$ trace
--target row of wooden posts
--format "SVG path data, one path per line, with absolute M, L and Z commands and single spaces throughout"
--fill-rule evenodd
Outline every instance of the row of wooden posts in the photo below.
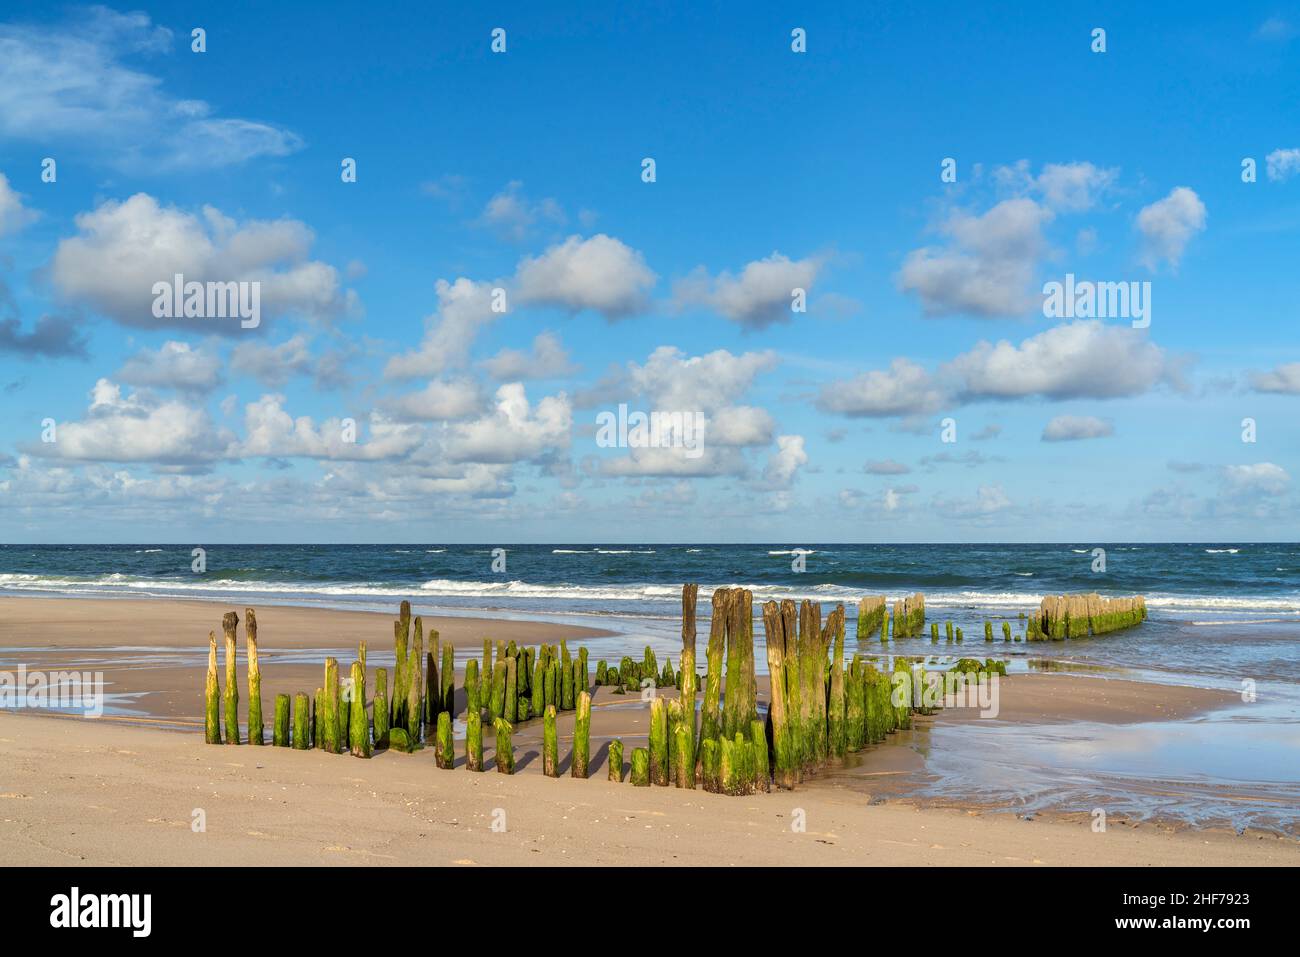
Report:
M 641 663 L 625 657 L 617 668 L 598 663 L 596 684 L 615 687 L 615 694 L 656 675 L 680 693 L 674 698 L 652 693 L 648 746 L 630 751 L 631 783 L 742 794 L 787 787 L 910 724 L 913 712 L 929 713 L 918 692 L 926 675 L 898 657 L 891 672 L 881 671 L 857 653 L 845 664 L 845 608 L 838 604 L 823 621 L 818 602 L 770 601 L 762 606 L 771 702 L 764 716 L 758 710 L 751 591 L 725 587 L 714 591 L 701 706 L 697 723 L 696 616 L 698 585 L 687 584 L 682 591 L 682 649 L 677 671 L 668 660 L 661 672 L 650 647 Z M 457 714 L 453 649 L 431 629 L 426 639 L 421 621 L 404 601 L 394 627 L 395 666 L 390 699 L 387 668 L 378 668 L 368 716 L 366 646 L 363 641 L 344 681 L 335 658 L 326 658 L 324 683 L 314 694 L 276 695 L 272 744 L 370 757 L 375 747 L 411 751 L 431 742 L 438 768 L 454 767 L 452 719 Z M 464 673 L 467 769 L 484 771 L 482 734 L 485 720 L 495 732 L 494 766 L 502 773 L 514 772 L 512 737 L 515 724 L 540 715 L 543 720 L 543 772 L 558 777 L 557 713 L 575 711 L 571 775 L 586 778 L 590 761 L 591 698 L 586 648 L 571 656 L 566 645 L 531 648 L 484 641 L 482 661 L 468 660 Z M 221 689 L 217 667 L 217 638 L 211 633 L 206 692 L 206 740 L 210 743 L 240 744 L 239 693 L 235 667 L 238 615 L 225 614 L 225 690 Z M 248 669 L 248 743 L 265 744 L 255 611 L 249 608 L 245 617 Z M 615 738 L 609 746 L 609 779 L 624 780 L 623 743 Z M 900 618 L 908 621 L 918 606 L 905 604 Z M 869 616 L 884 612 L 883 600 L 867 609 Z
M 1057 640 L 1086 637 L 1136 626 L 1146 619 L 1145 596 L 1104 598 L 1095 593 L 1045 596 L 1041 601 L 1039 611 L 1028 620 L 1027 640 Z

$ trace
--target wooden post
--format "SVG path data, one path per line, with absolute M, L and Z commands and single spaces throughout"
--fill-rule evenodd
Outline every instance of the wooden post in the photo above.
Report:
M 591 700 L 590 694 L 584 690 L 577 695 L 571 770 L 571 777 L 584 779 L 588 778 L 588 771 L 590 746 Z
M 372 707 L 373 721 L 374 746 L 378 748 L 387 748 L 390 727 L 389 718 L 389 708 L 387 692 L 387 668 L 378 668 L 376 674 L 376 689 Z
M 501 660 L 497 660 L 494 666 L 492 676 L 491 693 L 488 704 L 488 710 L 489 718 L 495 721 L 496 717 L 504 717 L 505 698 L 507 677 L 507 664 Z
M 426 726 L 436 728 L 437 716 L 441 709 L 441 698 L 437 691 L 440 687 L 436 650 L 431 648 L 425 652 L 425 679 L 424 684 L 425 692 L 423 696 L 422 707 L 423 720 Z M 433 638 L 436 642 L 436 631 Z
M 770 697 L 768 715 L 772 726 L 776 784 L 780 787 L 793 789 L 798 779 L 798 754 L 793 737 L 786 686 L 786 652 L 787 646 L 780 606 L 774 601 L 765 602 L 762 610 L 770 680 Z
M 833 635 L 828 714 L 828 748 L 830 757 L 841 762 L 848 751 L 848 733 L 846 723 L 846 702 L 844 672 L 845 615 L 842 603 L 832 613 L 830 621 Z
M 466 713 L 466 770 L 477 772 L 483 771 L 482 719 L 480 710 L 472 709 Z
M 687 716 L 683 713 L 682 717 L 673 726 L 675 783 L 678 788 L 695 789 L 695 765 Z
M 323 749 L 324 743 L 324 689 L 318 687 L 313 698 L 312 722 L 312 737 L 314 748 Z
M 696 666 L 695 662 L 696 648 L 696 612 L 698 592 L 698 584 L 684 584 L 682 594 L 682 652 L 679 660 L 680 672 L 680 697 L 683 708 L 683 721 L 687 731 L 686 749 L 684 755 L 684 766 L 687 766 L 692 788 L 694 784 L 696 751 Z
M 454 718 L 456 713 L 455 700 L 455 673 L 454 646 L 449 642 L 442 647 L 442 661 L 440 694 L 442 710 L 448 712 Z M 438 632 L 434 632 L 435 638 Z M 432 688 L 429 692 L 432 696 Z
M 480 695 L 479 664 L 476 659 L 470 658 L 466 663 L 464 680 L 467 700 L 467 713 L 479 711 L 482 706 Z
M 608 750 L 608 780 L 617 783 L 621 783 L 623 776 L 623 744 L 621 740 L 616 738 L 610 742 Z
M 422 717 L 423 677 L 422 666 L 424 662 L 422 618 L 416 617 L 414 621 L 414 633 L 409 651 L 410 656 L 406 669 L 408 679 L 406 713 L 406 730 L 412 746 L 418 745 L 420 740 Z
M 669 781 L 666 704 L 662 697 L 655 695 L 651 702 L 649 738 L 650 777 L 656 786 L 667 786 Z
M 238 703 L 239 699 L 236 663 L 237 651 L 237 637 L 238 615 L 233 612 L 227 612 L 223 617 L 226 675 L 225 705 L 226 745 L 237 745 L 241 744 L 241 736 L 238 712 Z
M 514 762 L 512 744 L 512 725 L 501 718 L 496 718 L 494 722 L 495 732 L 495 743 L 494 760 L 497 771 L 506 774 L 513 774 L 514 768 Z M 497 667 L 504 668 L 502 663 L 498 662 Z
M 561 659 L 560 668 L 560 694 L 561 704 L 559 710 L 564 711 L 573 710 L 575 693 L 574 685 L 572 660 L 566 657 Z
M 209 631 L 209 655 L 205 689 L 205 742 L 209 744 L 222 744 L 221 725 L 221 702 L 217 663 L 217 645 L 215 632 Z
M 631 762 L 631 782 L 633 786 L 644 787 L 650 786 L 649 751 L 645 748 L 633 748 Z
M 530 712 L 535 716 L 542 714 L 546 707 L 545 690 L 547 668 L 544 654 L 539 652 L 532 661 L 532 673 L 530 679 Z
M 511 724 L 517 720 L 518 712 L 517 685 L 517 673 L 518 663 L 517 658 L 508 656 L 505 661 L 506 675 L 503 715 Z
M 280 747 L 289 747 L 290 741 L 290 699 L 288 694 L 282 693 L 276 695 L 275 704 L 273 734 L 273 746 Z
M 394 647 L 395 661 L 393 691 L 391 704 L 390 727 L 405 727 L 407 723 L 406 710 L 408 699 L 408 673 L 409 603 L 404 601 L 402 605 L 402 613 L 398 620 L 394 621 Z
M 543 720 L 543 772 L 545 776 L 555 778 L 559 776 L 558 769 L 558 744 L 556 722 L 556 711 L 553 705 L 548 705 L 545 709 Z
M 351 667 L 351 695 L 349 705 L 349 742 L 351 753 L 355 757 L 370 758 L 372 754 L 372 744 L 370 738 L 370 727 L 366 711 L 366 674 L 360 661 L 354 661 Z
M 292 748 L 300 750 L 308 750 L 311 746 L 310 721 L 310 707 L 308 695 L 304 693 L 297 693 L 294 699 L 293 716 L 294 724 L 293 729 Z
M 257 650 L 257 628 L 254 608 L 246 608 L 245 625 L 246 651 L 249 692 L 249 708 L 248 739 L 250 745 L 264 745 L 264 723 L 262 711 L 260 669 Z
M 335 657 L 326 657 L 325 662 L 325 671 L 321 718 L 323 719 L 322 741 L 323 749 L 332 754 L 339 752 L 339 727 L 337 719 L 338 699 L 338 665 Z
M 711 616 L 710 634 L 707 649 L 707 670 L 701 720 L 700 736 L 704 739 L 719 737 L 722 730 L 721 697 L 723 659 L 725 652 L 727 624 L 730 613 L 731 589 L 719 588 L 714 591 L 711 601 Z
M 454 768 L 454 755 L 452 726 L 450 712 L 443 710 L 438 713 L 436 728 L 436 750 L 435 755 L 437 768 L 450 770 Z

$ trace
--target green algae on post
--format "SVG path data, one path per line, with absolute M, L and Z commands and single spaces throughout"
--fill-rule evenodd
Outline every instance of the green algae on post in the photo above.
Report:
M 763 605 L 762 612 L 770 682 L 770 697 L 768 717 L 772 730 L 776 784 L 780 787 L 793 789 L 798 779 L 798 759 L 788 707 L 786 683 L 786 665 L 787 643 L 781 609 L 777 602 L 770 601 Z
M 591 698 L 589 693 L 584 690 L 578 694 L 575 704 L 576 710 L 571 768 L 571 777 L 583 779 L 588 777 L 591 713 Z
M 471 657 L 466 663 L 464 680 L 467 700 L 467 713 L 471 713 L 481 709 L 479 671 L 479 662 Z
M 314 692 L 311 727 L 314 748 L 323 749 L 324 743 L 324 730 L 323 713 L 324 689 L 318 687 Z
M 281 693 L 276 696 L 274 708 L 273 739 L 273 746 L 280 747 L 289 747 L 290 741 L 290 696 L 286 693 Z
M 219 680 L 217 669 L 217 645 L 215 632 L 209 631 L 209 655 L 205 689 L 205 742 L 209 744 L 222 744 L 221 725 L 221 706 Z
M 370 738 L 370 729 L 366 711 L 366 677 L 362 662 L 354 661 L 351 666 L 351 687 L 349 715 L 350 724 L 348 737 L 351 754 L 356 757 L 370 758 L 372 754 L 372 744 Z
M 656 786 L 667 786 L 669 782 L 667 724 L 665 700 L 657 695 L 651 700 L 649 739 L 650 776 Z
M 382 748 L 388 747 L 388 735 L 390 727 L 387 691 L 387 668 L 378 668 L 376 674 L 376 688 L 372 707 L 373 717 L 373 731 L 375 747 Z
M 721 742 L 715 738 L 705 738 L 699 744 L 701 778 L 703 789 L 711 793 L 721 793 L 722 789 L 721 766 Z
M 324 686 L 319 717 L 322 728 L 322 748 L 329 753 L 337 753 L 339 749 L 339 730 L 337 720 L 337 710 L 338 664 L 335 658 L 328 656 L 325 660 Z
M 608 780 L 621 784 L 623 776 L 623 742 L 616 738 L 610 742 L 608 750 Z
M 467 711 L 466 720 L 466 770 L 477 772 L 483 772 L 482 716 L 478 709 Z
M 456 713 L 455 702 L 455 678 L 454 647 L 449 643 L 442 647 L 442 659 L 440 692 L 441 710 L 446 711 L 454 717 Z M 433 634 L 436 641 L 438 634 L 435 630 Z M 431 688 L 429 694 L 433 695 Z
M 238 710 L 239 695 L 236 664 L 238 615 L 233 612 L 228 612 L 223 617 L 226 675 L 226 686 L 224 702 L 226 732 L 225 743 L 229 745 L 237 745 L 241 744 Z
M 649 753 L 648 748 L 634 748 L 631 757 L 631 775 L 630 779 L 633 786 L 644 787 L 650 786 Z
M 435 759 L 437 768 L 449 770 L 454 768 L 454 754 L 452 724 L 451 715 L 447 710 L 439 711 L 436 727 L 436 740 Z
M 490 719 L 494 721 L 498 717 L 504 716 L 506 688 L 508 667 L 504 661 L 498 659 L 493 667 L 490 699 L 488 701 L 488 714 Z
M 512 725 L 501 718 L 494 719 L 495 739 L 494 761 L 498 773 L 513 774 L 514 770 L 514 761 L 512 743 Z
M 262 710 L 260 665 L 258 660 L 256 615 L 253 608 L 246 608 L 245 629 L 247 669 L 248 673 L 249 699 L 248 744 L 260 746 L 264 744 L 264 723 Z
M 293 706 L 293 723 L 292 748 L 300 750 L 308 750 L 311 745 L 309 699 L 307 694 L 299 692 L 295 696 Z
M 682 594 L 682 650 L 679 660 L 679 691 L 683 709 L 683 721 L 688 733 L 684 757 L 693 788 L 696 762 L 696 730 L 695 703 L 697 684 L 695 671 L 696 643 L 696 613 L 698 584 L 684 584 Z
M 543 772 L 545 776 L 555 778 L 559 776 L 558 767 L 558 740 L 556 722 L 556 708 L 552 705 L 547 705 L 543 717 Z
M 886 614 L 886 596 L 881 595 L 863 597 L 859 603 L 858 613 L 857 634 L 858 640 L 863 640 L 869 637 L 877 628 L 881 628 Z

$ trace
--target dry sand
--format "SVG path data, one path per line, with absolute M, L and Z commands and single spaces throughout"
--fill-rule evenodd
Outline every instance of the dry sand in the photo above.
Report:
M 355 864 L 484 865 L 1101 865 L 1296 865 L 1300 858 L 1295 842 L 1217 832 L 1168 832 L 1155 827 L 1117 828 L 1094 834 L 1087 825 L 940 810 L 919 810 L 903 805 L 866 805 L 853 793 L 801 790 L 735 798 L 667 788 L 637 788 L 604 780 L 547 779 L 537 771 L 512 775 L 437 770 L 429 750 L 410 755 L 386 752 L 368 761 L 314 751 L 205 745 L 193 735 L 74 719 L 0 714 L 0 767 L 5 768 L 0 796 L 0 865 L 208 865 Z M 206 831 L 193 831 L 196 809 L 204 814 Z M 801 809 L 806 832 L 791 827 Z
M 208 634 L 229 606 L 211 603 L 0 598 L 0 657 L 10 666 L 103 669 L 111 692 L 148 692 L 134 703 L 140 713 L 96 720 L 0 713 L 0 864 L 115 863 L 270 864 L 304 863 L 845 864 L 1300 864 L 1300 846 L 1291 841 L 1215 832 L 1172 832 L 1149 825 L 1094 834 L 1086 824 L 871 803 L 859 791 L 818 785 L 742 799 L 606 781 L 607 742 L 617 735 L 629 750 L 645 744 L 650 710 L 639 694 L 597 689 L 593 700 L 591 781 L 547 780 L 540 769 L 541 721 L 521 723 L 515 733 L 516 775 L 464 771 L 463 741 L 457 741 L 457 771 L 436 770 L 431 752 L 379 754 L 369 761 L 311 751 L 204 745 L 199 735 Z M 1191 717 L 1231 700 L 1226 693 L 1099 678 L 1032 673 L 1003 679 L 999 720 L 1130 722 Z M 358 640 L 367 640 L 371 662 L 392 648 L 391 615 L 265 606 L 258 611 L 264 711 L 269 721 L 276 692 L 312 691 L 320 681 L 320 656 L 335 652 L 346 667 Z M 556 625 L 425 616 L 425 624 L 455 644 L 479 648 L 483 636 L 532 644 L 570 639 L 570 647 L 607 632 Z M 859 756 L 871 772 L 889 777 L 915 768 L 919 756 L 903 733 Z M 558 717 L 562 773 L 567 774 L 573 714 Z M 946 711 L 918 722 L 973 720 L 975 711 Z M 189 827 L 195 807 L 206 811 L 207 831 L 197 835 Z M 796 807 L 807 812 L 807 833 L 794 833 L 790 826 Z M 497 808 L 507 814 L 504 834 L 490 829 Z M 241 714 L 247 714 L 246 686 L 241 666 Z M 492 737 L 484 739 L 490 766 Z

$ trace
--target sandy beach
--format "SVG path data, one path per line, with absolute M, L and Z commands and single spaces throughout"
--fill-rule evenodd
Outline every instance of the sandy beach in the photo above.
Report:
M 1050 816 L 1027 821 L 1011 814 L 910 806 L 905 785 L 918 773 L 927 730 L 981 720 L 973 708 L 915 717 L 916 727 L 854 756 L 852 773 L 831 770 L 794 790 L 737 798 L 607 781 L 608 741 L 618 736 L 629 749 L 646 743 L 650 707 L 639 694 L 593 689 L 591 780 L 567 778 L 574 714 L 558 716 L 562 776 L 558 781 L 541 774 L 541 721 L 521 722 L 515 732 L 516 775 L 466 772 L 460 739 L 456 772 L 436 770 L 431 749 L 410 755 L 382 752 L 368 762 L 321 752 L 202 744 L 201 694 L 208 635 L 230 606 L 202 602 L 0 599 L 0 651 L 8 667 L 102 669 L 110 693 L 130 695 L 130 706 L 97 719 L 17 713 L 0 714 L 0 765 L 8 769 L 0 803 L 0 863 L 296 863 L 530 863 L 615 864 L 990 864 L 1296 864 L 1300 848 L 1292 838 L 1216 829 L 1198 831 L 1118 824 L 1097 835 L 1086 821 Z M 1227 692 L 1062 674 L 1021 674 L 1002 679 L 998 720 L 1008 725 L 1091 722 L 1112 725 L 1192 719 L 1232 701 Z M 265 707 L 277 693 L 314 689 L 325 653 L 349 661 L 357 640 L 367 640 L 372 662 L 392 652 L 390 615 L 268 606 L 258 611 Z M 569 641 L 571 648 L 606 632 L 544 623 L 425 617 L 425 625 L 458 647 L 478 649 L 484 636 L 527 643 Z M 790 830 L 796 807 L 807 816 L 807 833 Z M 206 832 L 189 829 L 196 807 L 206 813 Z M 506 813 L 506 832 L 490 829 L 498 807 Z M 767 701 L 767 681 L 759 678 L 759 703 Z M 491 735 L 484 744 L 491 769 Z

